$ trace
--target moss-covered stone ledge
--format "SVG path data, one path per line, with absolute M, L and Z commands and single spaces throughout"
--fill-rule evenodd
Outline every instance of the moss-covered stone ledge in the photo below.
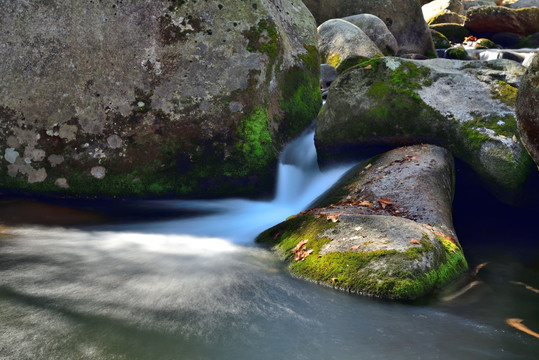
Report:
M 315 139 L 320 164 L 324 166 L 346 160 L 352 160 L 374 149 L 392 147 L 426 142 L 446 147 L 455 156 L 468 163 L 486 182 L 499 195 L 518 194 L 531 169 L 531 160 L 520 141 L 515 118 L 515 102 L 519 80 L 526 69 L 513 61 L 497 60 L 488 62 L 435 59 L 420 61 L 383 57 L 362 62 L 342 73 L 330 88 L 326 103 L 318 117 Z
M 445 149 L 430 145 L 423 145 L 396 149 L 362 163 L 350 170 L 340 181 L 318 200 L 312 209 L 294 216 L 262 233 L 257 239 L 258 243 L 273 246 L 277 253 L 290 264 L 290 271 L 297 276 L 334 288 L 359 294 L 391 299 L 410 300 L 429 294 L 462 275 L 467 269 L 467 263 L 453 229 L 451 217 L 451 205 L 453 193 L 453 159 Z

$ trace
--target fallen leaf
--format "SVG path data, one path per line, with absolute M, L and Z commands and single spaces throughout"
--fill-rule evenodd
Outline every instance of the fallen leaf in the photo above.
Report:
M 333 221 L 331 222 L 335 223 L 340 221 L 339 218 L 342 214 L 343 213 L 340 213 L 336 214 L 328 215 L 326 219 L 329 221 Z
M 522 324 L 523 320 L 523 319 L 514 318 L 510 318 L 506 320 L 507 324 L 519 330 L 524 332 L 537 338 L 539 338 L 539 333 L 533 331 L 526 326 Z
M 378 202 L 383 209 L 384 209 L 388 206 L 392 204 L 392 200 L 385 198 L 381 198 L 383 199 L 379 199 Z
M 372 65 L 368 65 L 363 68 L 368 70 L 371 69 L 372 69 Z
M 370 162 L 367 166 L 366 165 L 364 169 L 369 169 L 372 165 Z
M 374 205 L 369 201 L 361 201 L 356 204 L 359 206 L 364 206 L 368 207 L 372 209 L 374 209 Z
M 353 250 L 356 250 L 360 248 L 361 245 L 360 244 L 358 245 L 353 246 L 349 249 Z
M 297 253 L 304 245 L 308 243 L 308 240 L 306 239 L 301 241 L 296 245 L 296 246 L 293 251 L 295 253 Z
M 420 241 L 414 238 L 413 237 L 410 241 L 410 244 L 413 245 L 419 245 L 421 244 Z

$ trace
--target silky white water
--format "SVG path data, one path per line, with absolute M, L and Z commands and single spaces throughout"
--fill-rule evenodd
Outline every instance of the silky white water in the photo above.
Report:
M 291 144 L 283 153 L 275 201 L 265 202 L 236 199 L 213 201 L 160 201 L 155 206 L 209 211 L 208 215 L 157 222 L 140 222 L 123 225 L 104 225 L 80 228 L 40 227 L 23 226 L 12 229 L 0 237 L 0 359 L 345 359 L 529 359 L 539 350 L 537 340 L 506 326 L 504 320 L 508 316 L 521 317 L 533 326 L 535 296 L 521 286 L 510 287 L 506 280 L 523 280 L 521 274 L 537 274 L 533 269 L 522 270 L 513 264 L 503 264 L 500 273 L 508 274 L 503 286 L 486 276 L 483 284 L 465 296 L 448 302 L 435 301 L 428 305 L 400 304 L 353 296 L 294 278 L 287 272 L 286 265 L 269 250 L 255 245 L 252 240 L 261 231 L 304 209 L 345 171 L 347 166 L 321 174 L 317 165 L 311 132 Z

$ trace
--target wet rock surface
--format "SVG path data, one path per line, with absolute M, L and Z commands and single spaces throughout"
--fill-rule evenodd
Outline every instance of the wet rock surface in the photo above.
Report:
M 516 109 L 518 128 L 521 136 L 522 142 L 532 157 L 539 169 L 539 55 L 535 55 L 531 63 L 523 77 L 517 98 Z
M 357 293 L 395 299 L 412 299 L 423 296 L 444 285 L 465 271 L 467 266 L 452 225 L 451 214 L 451 205 L 453 194 L 453 161 L 451 155 L 444 149 L 429 144 L 396 149 L 360 164 L 352 169 L 335 185 L 315 203 L 314 208 L 289 219 L 261 234 L 256 241 L 274 245 L 278 252 L 291 262 L 290 269 L 297 275 L 337 288 Z
M 0 153 L 0 186 L 40 192 L 56 192 L 74 195 L 147 196 L 201 196 L 250 195 L 272 190 L 278 150 L 312 121 L 320 106 L 319 66 L 316 48 L 316 23 L 300 0 L 239 2 L 228 0 L 218 2 L 180 1 L 79 2 L 55 0 L 47 2 L 6 1 L 2 10 L 0 42 L 2 85 L 0 89 Z M 47 162 L 51 155 L 64 157 L 62 161 Z M 107 171 L 91 171 L 101 166 Z

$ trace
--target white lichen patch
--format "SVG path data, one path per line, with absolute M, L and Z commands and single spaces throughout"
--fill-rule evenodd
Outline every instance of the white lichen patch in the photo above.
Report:
M 107 138 L 107 143 L 110 148 L 115 149 L 122 147 L 123 141 L 118 135 L 112 135 Z
M 104 178 L 106 174 L 106 170 L 104 167 L 100 166 L 96 166 L 91 168 L 90 172 L 92 176 L 98 179 L 102 179 Z
M 60 164 L 64 162 L 64 157 L 61 155 L 51 154 L 48 158 L 49 163 L 50 161 L 51 167 L 55 167 Z
M 58 178 L 55 182 L 54 184 L 59 187 L 62 188 L 66 189 L 70 187 L 69 186 L 66 178 Z
M 58 132 L 58 136 L 63 139 L 65 139 L 69 142 L 70 141 L 75 140 L 78 129 L 76 125 L 70 125 L 65 124 L 61 125 Z
M 461 122 L 469 121 L 474 119 L 473 115 L 486 117 L 495 115 L 503 118 L 507 115 L 515 116 L 514 109 L 496 99 L 492 99 L 490 86 L 483 82 L 479 81 L 476 77 L 466 73 L 459 74 L 451 74 L 441 77 L 433 82 L 431 86 L 425 86 L 416 92 L 426 104 L 438 111 L 446 117 L 455 119 Z
M 37 170 L 33 169 L 28 172 L 28 183 L 32 184 L 33 183 L 37 183 L 42 182 L 47 178 L 47 174 L 45 168 L 41 168 Z
M 397 58 L 391 57 L 387 57 L 383 59 L 387 67 L 393 71 L 394 71 L 402 65 L 402 62 Z
M 13 148 L 8 148 L 5 150 L 5 154 L 4 156 L 5 160 L 12 164 L 14 164 L 20 154 Z

